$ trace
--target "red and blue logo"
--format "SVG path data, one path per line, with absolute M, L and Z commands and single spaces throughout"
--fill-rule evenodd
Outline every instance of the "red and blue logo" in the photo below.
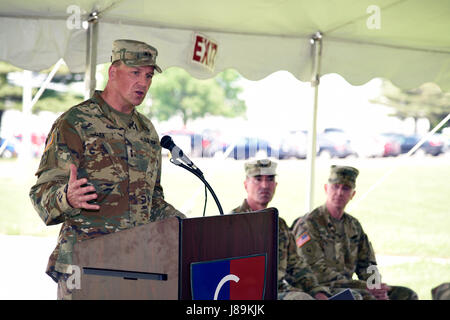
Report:
M 191 263 L 191 287 L 193 300 L 259 300 L 263 299 L 264 295 L 266 272 L 266 254 L 256 255 L 202 262 Z

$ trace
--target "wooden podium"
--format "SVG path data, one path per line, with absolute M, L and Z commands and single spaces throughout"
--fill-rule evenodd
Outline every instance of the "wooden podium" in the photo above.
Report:
M 192 300 L 190 276 L 191 263 L 261 254 L 266 254 L 266 274 L 264 296 L 265 300 L 275 300 L 277 295 L 278 233 L 278 211 L 274 207 L 256 212 L 184 219 L 172 218 L 151 223 L 123 231 L 76 243 L 73 254 L 73 264 L 81 268 L 81 288 L 73 290 L 72 299 L 125 299 Z

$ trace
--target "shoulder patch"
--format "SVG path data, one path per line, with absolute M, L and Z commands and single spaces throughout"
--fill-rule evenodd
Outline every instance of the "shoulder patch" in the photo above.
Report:
M 311 240 L 311 239 L 308 233 L 305 230 L 305 232 L 300 235 L 300 236 L 296 238 L 296 244 L 298 248 L 300 248 L 306 243 Z
M 45 153 L 49 148 L 52 144 L 54 139 L 54 132 L 52 132 L 50 137 L 45 147 L 44 152 Z

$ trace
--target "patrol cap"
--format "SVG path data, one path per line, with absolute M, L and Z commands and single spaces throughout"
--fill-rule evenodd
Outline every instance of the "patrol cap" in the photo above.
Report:
M 359 172 L 356 168 L 348 166 L 342 166 L 332 165 L 331 168 L 330 176 L 328 180 L 329 184 L 343 184 L 351 186 L 353 188 L 355 188 L 356 184 L 356 179 L 359 173 Z
M 268 159 L 258 159 L 260 160 L 255 160 L 246 162 L 245 164 L 245 168 L 246 176 L 248 177 L 252 177 L 260 175 L 276 175 L 276 171 L 277 163 Z
M 120 39 L 114 41 L 112 50 L 111 63 L 119 60 L 123 61 L 125 65 L 132 67 L 143 66 L 152 66 L 160 73 L 162 72 L 161 68 L 156 64 L 156 58 L 158 54 L 157 49 L 143 42 L 138 41 L 134 40 Z
M 433 300 L 450 300 L 450 282 L 446 283 L 444 283 L 436 287 L 431 290 Z

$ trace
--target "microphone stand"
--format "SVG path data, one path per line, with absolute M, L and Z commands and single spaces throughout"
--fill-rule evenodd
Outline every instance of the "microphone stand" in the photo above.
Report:
M 172 159 L 174 158 L 170 158 L 170 162 L 187 170 L 192 173 L 200 179 L 205 185 L 208 189 L 212 195 L 216 203 L 219 210 L 220 215 L 224 215 L 223 210 L 219 201 L 215 193 L 209 184 L 205 179 L 202 172 L 197 168 L 198 169 L 193 169 L 186 165 L 178 161 L 174 160 Z

